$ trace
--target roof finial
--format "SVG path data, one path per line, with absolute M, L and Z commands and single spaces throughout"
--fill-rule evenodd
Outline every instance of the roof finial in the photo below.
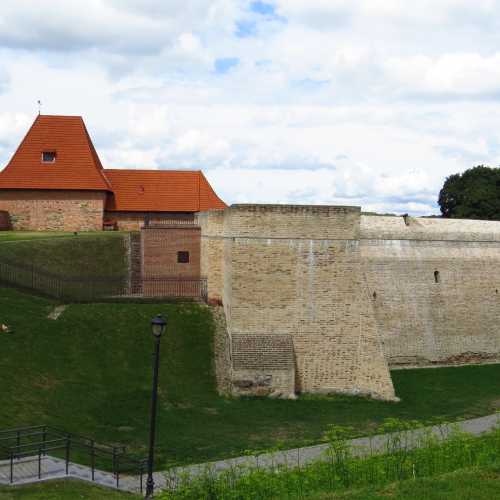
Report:
M 39 100 L 37 101 L 38 107 L 38 115 L 42 114 L 41 113 L 42 104 L 41 100 Z

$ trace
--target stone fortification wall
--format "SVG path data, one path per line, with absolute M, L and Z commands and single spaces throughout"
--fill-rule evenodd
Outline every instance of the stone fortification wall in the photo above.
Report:
M 500 360 L 500 222 L 410 218 L 408 227 L 400 217 L 362 216 L 361 221 L 361 257 L 379 331 L 382 336 L 386 357 L 391 365 L 421 365 Z
M 98 191 L 16 190 L 0 190 L 0 209 L 8 212 L 13 230 L 52 231 L 91 231 L 102 230 L 103 224 L 103 213 L 106 194 Z
M 235 369 L 234 360 L 241 358 L 235 350 L 267 335 L 291 338 L 295 359 L 296 389 L 305 392 L 334 392 L 363 393 L 389 399 L 395 396 L 377 330 L 372 302 L 369 298 L 360 265 L 359 238 L 360 210 L 355 207 L 325 207 L 258 205 L 236 205 L 222 212 L 223 222 L 219 220 L 218 229 L 222 228 L 222 236 L 210 232 L 208 222 L 202 222 L 202 244 L 203 248 L 217 247 L 217 255 L 224 257 L 218 264 L 207 264 L 209 283 L 212 279 L 211 266 L 215 267 L 215 289 L 222 294 L 228 329 L 232 342 L 233 382 L 240 383 L 239 369 Z M 264 381 L 270 391 L 284 390 L 284 373 L 274 374 L 264 362 L 260 371 L 253 366 L 244 375 L 245 379 L 261 389 Z M 222 267 L 223 284 L 217 275 Z
M 224 247 L 225 243 L 224 232 L 224 227 L 226 219 L 224 210 L 213 210 L 197 214 L 197 222 L 201 230 L 201 257 L 200 261 L 201 275 L 204 277 L 210 277 L 207 284 L 208 288 L 208 301 L 215 304 L 221 304 L 222 302 L 224 283 Z
M 500 222 L 479 220 L 450 219 L 434 218 L 424 218 L 389 216 L 378 216 L 362 215 L 360 225 L 360 237 L 364 239 L 395 240 L 429 240 L 436 241 L 440 240 L 455 241 L 500 241 Z
M 367 393 L 390 400 L 394 394 L 387 366 L 447 364 L 466 362 L 500 361 L 500 222 L 376 216 L 361 216 L 358 208 L 256 205 L 236 205 L 225 210 L 201 214 L 199 219 L 202 230 L 202 271 L 209 279 L 209 297 L 223 302 L 231 348 L 231 379 L 236 393 L 289 391 L 292 375 L 286 373 L 286 355 L 279 356 L 283 339 L 290 339 L 293 350 L 296 389 L 300 391 Z M 284 370 L 270 370 L 273 363 Z

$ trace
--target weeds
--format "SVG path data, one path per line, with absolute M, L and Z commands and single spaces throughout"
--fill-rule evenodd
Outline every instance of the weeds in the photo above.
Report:
M 237 465 L 221 472 L 209 467 L 193 477 L 176 477 L 175 488 L 163 492 L 160 498 L 167 500 L 201 499 L 206 500 L 226 500 L 305 499 L 317 494 L 368 486 L 382 486 L 395 481 L 435 476 L 464 468 L 496 464 L 500 463 L 500 427 L 489 433 L 479 437 L 475 437 L 460 430 L 457 425 L 445 425 L 441 422 L 433 428 L 423 428 L 419 422 L 407 422 L 395 419 L 387 419 L 377 431 L 385 437 L 372 435 L 369 447 L 362 450 L 354 448 L 349 440 L 352 434 L 352 428 L 331 425 L 325 434 L 328 445 L 324 458 L 305 465 L 298 454 L 296 460 L 290 460 L 291 454 L 280 450 L 274 450 L 271 461 L 265 464 L 262 459 L 253 464 Z

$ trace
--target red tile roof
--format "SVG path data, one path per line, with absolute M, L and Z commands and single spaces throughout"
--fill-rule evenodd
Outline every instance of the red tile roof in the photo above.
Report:
M 0 189 L 49 189 L 94 190 L 111 191 L 111 187 L 104 174 L 102 166 L 88 133 L 82 118 L 78 116 L 61 116 L 39 115 L 36 119 L 7 166 L 0 174 Z M 42 152 L 56 152 L 56 160 L 52 163 L 42 163 Z
M 105 173 L 113 187 L 113 195 L 109 196 L 106 208 L 109 211 L 153 211 L 194 212 L 212 209 L 221 209 L 226 208 L 226 204 L 217 196 L 201 171 L 144 170 L 129 170 L 105 169 Z
M 138 211 L 193 212 L 211 209 L 222 209 L 227 206 L 215 193 L 201 171 L 135 170 L 103 169 L 82 118 L 78 116 L 61 116 L 39 115 L 36 119 L 6 168 L 0 172 L 0 189 L 100 190 L 109 192 L 106 210 L 115 211 Z M 56 152 L 56 159 L 54 163 L 42 162 L 42 152 Z

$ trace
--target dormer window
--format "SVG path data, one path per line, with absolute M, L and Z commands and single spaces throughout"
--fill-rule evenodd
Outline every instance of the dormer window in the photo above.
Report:
M 42 162 L 45 163 L 54 163 L 56 160 L 56 152 L 54 151 L 46 151 L 42 152 Z

